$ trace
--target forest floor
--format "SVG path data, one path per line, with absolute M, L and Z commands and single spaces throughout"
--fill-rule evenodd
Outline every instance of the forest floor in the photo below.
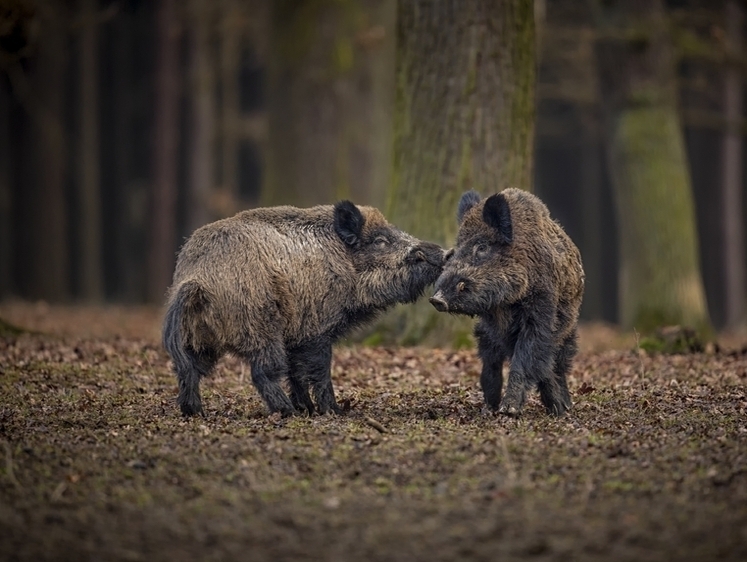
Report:
M 267 416 L 247 372 L 235 359 L 223 359 L 214 375 L 202 384 L 206 418 L 182 420 L 175 405 L 176 384 L 158 339 L 158 310 L 67 308 L 15 303 L 0 305 L 0 317 L 36 332 L 0 336 L 0 560 L 146 560 L 396 560 L 747 560 L 747 348 L 737 339 L 702 354 L 649 355 L 637 350 L 633 339 L 602 326 L 584 327 L 581 350 L 569 382 L 575 406 L 563 419 L 550 418 L 533 395 L 519 420 L 484 412 L 479 384 L 479 362 L 474 351 L 340 346 L 334 355 L 333 378 L 339 401 L 350 407 L 345 415 L 281 419 Z

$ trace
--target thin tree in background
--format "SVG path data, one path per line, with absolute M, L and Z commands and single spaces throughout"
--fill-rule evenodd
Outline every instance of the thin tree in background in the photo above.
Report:
M 463 191 L 473 188 L 488 196 L 509 186 L 532 189 L 532 170 L 536 80 L 534 7 L 533 0 L 455 0 L 423 3 L 410 0 L 400 0 L 398 14 L 396 97 L 393 175 L 388 195 L 387 214 L 394 223 L 419 237 L 445 245 L 453 244 L 457 227 L 455 215 L 458 200 Z M 453 333 L 454 318 L 440 317 L 425 300 L 404 312 L 404 318 L 396 328 L 406 343 L 418 341 L 429 332 Z
M 157 17 L 157 34 L 158 38 L 156 72 L 155 122 L 153 158 L 154 174 L 151 205 L 147 295 L 150 302 L 161 302 L 171 279 L 175 260 L 176 238 L 177 153 L 178 137 L 178 82 L 179 60 L 178 56 L 179 32 L 174 0 L 161 0 Z
M 599 41 L 597 52 L 602 94 L 606 107 L 606 133 L 610 171 L 618 215 L 620 250 L 620 313 L 623 326 L 646 331 L 665 324 L 682 324 L 709 331 L 710 326 L 699 265 L 694 206 L 683 136 L 676 105 L 677 101 L 674 58 L 661 0 L 629 0 L 625 2 L 600 2 L 598 6 L 599 21 L 605 38 Z
M 37 5 L 40 29 L 36 55 L 31 63 L 28 83 L 19 63 L 10 70 L 14 93 L 28 112 L 33 128 L 27 147 L 30 157 L 25 171 L 28 190 L 25 195 L 26 207 L 23 214 L 28 220 L 24 234 L 23 253 L 27 266 L 23 296 L 57 302 L 66 301 L 70 293 L 68 227 L 65 185 L 67 170 L 67 142 L 63 122 L 68 56 L 66 27 L 69 21 L 67 12 L 56 2 L 44 2 Z
M 726 122 L 723 144 L 722 184 L 725 294 L 725 323 L 728 328 L 739 327 L 745 320 L 745 258 L 744 247 L 743 166 L 742 161 L 743 147 L 741 127 L 743 106 L 742 70 L 731 60 L 742 56 L 743 40 L 744 11 L 739 1 L 727 0 L 725 14 L 726 30 L 727 66 L 725 74 L 724 97 L 724 110 Z
M 238 154 L 239 138 L 237 128 L 240 117 L 240 104 L 238 74 L 240 59 L 240 51 L 241 31 L 240 27 L 242 15 L 240 2 L 236 0 L 221 0 L 222 15 L 220 29 L 220 64 L 221 102 L 221 148 L 222 190 L 223 198 L 235 202 L 239 199 L 238 164 Z
M 99 158 L 98 79 L 98 2 L 94 0 L 79 0 L 79 11 L 81 29 L 78 46 L 79 66 L 79 132 L 77 180 L 79 210 L 78 215 L 79 280 L 81 296 L 85 299 L 98 301 L 104 298 Z
M 268 66 L 268 137 L 262 193 L 263 204 L 293 204 L 305 206 L 349 198 L 361 203 L 382 204 L 384 199 L 383 187 L 388 179 L 391 161 L 391 119 L 394 85 L 394 36 L 395 0 L 365 0 L 357 3 L 281 0 L 272 3 L 270 51 Z
M 11 170 L 11 132 L 10 128 L 11 102 L 10 93 L 4 84 L 0 84 L 0 295 L 10 294 L 13 288 L 12 258 L 13 250 L 13 196 Z
M 190 59 L 192 114 L 193 124 L 191 132 L 189 166 L 189 185 L 187 229 L 189 233 L 210 221 L 209 202 L 210 193 L 213 186 L 215 122 L 215 78 L 210 56 L 210 43 L 214 12 L 213 3 L 208 0 L 191 0 L 189 6 L 190 38 Z

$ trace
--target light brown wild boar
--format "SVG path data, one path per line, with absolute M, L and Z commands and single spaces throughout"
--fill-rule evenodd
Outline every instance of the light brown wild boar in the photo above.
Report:
M 312 390 L 318 413 L 339 412 L 330 376 L 333 342 L 394 304 L 414 302 L 438 276 L 443 266 L 444 252 L 438 245 L 420 241 L 391 225 L 377 209 L 343 201 L 333 205 L 305 209 L 290 207 L 258 208 L 203 226 L 192 234 L 179 253 L 163 328 L 163 343 L 172 358 L 179 385 L 178 403 L 184 415 L 203 413 L 199 385 L 221 356 L 229 352 L 249 362 L 253 382 L 270 411 L 289 415 L 297 411 L 315 411 L 308 389 Z M 286 378 L 289 382 L 290 399 L 280 384 Z
M 584 273 L 579 251 L 539 198 L 523 190 L 510 188 L 484 199 L 474 191 L 466 192 L 459 201 L 457 216 L 459 227 L 456 246 L 435 286 L 435 293 L 430 301 L 440 311 L 479 316 L 475 331 L 482 364 L 481 383 L 487 406 L 514 417 L 521 412 L 527 391 L 537 386 L 542 402 L 550 414 L 561 415 L 572 406 L 566 378 L 577 349 L 577 324 L 584 287 Z M 505 395 L 501 399 L 503 362 L 510 359 L 510 368 Z

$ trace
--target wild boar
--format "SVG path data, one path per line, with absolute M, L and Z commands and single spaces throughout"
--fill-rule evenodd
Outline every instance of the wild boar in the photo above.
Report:
M 178 403 L 184 416 L 203 413 L 199 387 L 201 378 L 208 375 L 220 357 L 229 352 L 243 359 L 250 365 L 253 384 L 271 412 L 280 412 L 284 417 L 298 411 L 339 412 L 331 379 L 332 343 L 394 304 L 414 302 L 436 280 L 443 266 L 444 252 L 440 246 L 418 240 L 388 223 L 379 210 L 343 201 L 336 204 L 305 209 L 286 206 L 252 209 L 197 229 L 179 252 L 163 325 L 163 343 L 172 359 L 179 385 Z M 281 385 L 288 380 L 290 399 Z M 311 387 L 316 405 L 309 393 Z
M 484 199 L 474 191 L 465 192 L 460 200 L 457 213 L 459 225 L 456 247 L 450 253 L 443 271 L 435 285 L 435 293 L 430 301 L 437 310 L 480 317 L 475 329 L 479 355 L 482 361 L 481 384 L 487 406 L 501 413 L 516 417 L 521 412 L 527 391 L 537 385 L 542 402 L 549 413 L 562 416 L 572 405 L 566 378 L 577 349 L 577 324 L 584 287 L 584 274 L 579 251 L 539 198 L 525 191 L 510 188 Z M 503 363 L 507 359 L 511 360 L 505 394 L 501 400 Z

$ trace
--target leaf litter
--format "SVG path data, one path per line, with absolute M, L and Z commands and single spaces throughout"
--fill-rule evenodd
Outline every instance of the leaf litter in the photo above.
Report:
M 490 560 L 661 560 L 747 559 L 747 350 L 738 345 L 706 353 L 674 355 L 646 354 L 626 344 L 607 350 L 587 327 L 589 345 L 578 357 L 569 380 L 575 408 L 560 420 L 546 415 L 536 395 L 531 395 L 521 419 L 496 416 L 484 408 L 479 383 L 480 364 L 473 350 L 338 346 L 333 363 L 333 381 L 345 415 L 283 418 L 269 416 L 250 382 L 249 371 L 234 358 L 225 358 L 202 386 L 206 417 L 184 420 L 175 406 L 176 383 L 157 337 L 158 312 L 50 307 L 17 304 L 0 310 L 12 323 L 39 331 L 0 338 L 0 558 L 10 560 L 239 560 Z

